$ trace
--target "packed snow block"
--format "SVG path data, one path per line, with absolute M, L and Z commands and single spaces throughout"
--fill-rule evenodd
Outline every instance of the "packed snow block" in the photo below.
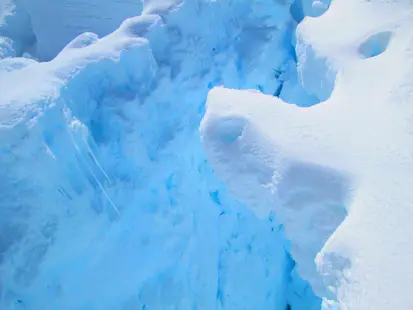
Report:
M 308 84 L 308 89 L 326 101 L 308 108 L 288 105 L 279 100 L 254 93 L 223 89 L 213 89 L 209 94 L 206 114 L 201 126 L 201 133 L 208 158 L 218 175 L 229 187 L 230 192 L 249 204 L 255 204 L 251 209 L 266 212 L 271 202 L 281 222 L 286 223 L 284 228 L 287 238 L 291 238 L 291 253 L 297 260 L 296 271 L 308 279 L 318 295 L 324 297 L 321 309 L 409 309 L 413 303 L 413 297 L 407 289 L 413 281 L 411 226 L 413 193 L 411 189 L 413 181 L 409 171 L 413 170 L 411 123 L 412 116 L 411 103 L 413 99 L 411 43 L 413 39 L 412 6 L 410 2 L 350 1 L 335 1 L 328 12 L 320 17 L 305 19 L 298 27 L 298 36 L 303 40 L 302 66 L 308 61 L 308 71 L 303 70 L 304 83 L 308 83 L 311 75 L 319 82 L 328 74 L 329 62 L 340 75 L 334 82 L 334 90 L 329 97 L 320 84 Z M 242 119 L 242 134 L 229 127 L 218 126 L 223 119 Z M 367 41 L 365 60 L 359 49 L 373 33 L 380 34 Z M 216 134 L 214 128 L 227 132 L 232 139 L 222 139 L 223 134 Z M 321 250 L 317 254 L 304 260 L 305 254 L 314 253 L 308 246 Z M 299 229 L 309 230 L 297 240 Z M 273 171 L 274 177 L 268 178 L 269 171 Z M 371 58 L 379 52 L 381 56 Z M 244 173 L 250 177 L 239 177 Z M 244 168 L 238 161 L 245 162 Z M 255 187 L 243 180 L 252 182 Z
M 327 241 L 347 215 L 345 207 L 348 200 L 349 182 L 345 176 L 325 166 L 312 164 L 305 159 L 289 154 L 292 146 L 299 152 L 300 137 L 306 133 L 305 126 L 299 120 L 307 117 L 308 110 L 283 103 L 281 100 L 251 92 L 221 89 L 217 88 L 210 91 L 207 103 L 207 111 L 201 125 L 201 133 L 206 153 L 217 174 L 227 185 L 231 193 L 239 198 L 261 218 L 267 217 L 270 211 L 274 210 L 283 225 L 286 236 L 291 241 L 290 252 L 295 261 L 298 274 L 310 282 L 312 287 L 318 295 L 332 297 L 318 272 L 314 260 Z M 290 140 L 288 139 L 296 135 L 298 139 Z M 291 126 L 284 123 L 292 121 Z
M 24 0 L 24 7 L 29 13 L 31 17 L 32 27 L 37 39 L 37 51 L 36 56 L 41 60 L 49 60 L 56 56 L 64 46 L 80 34 L 84 32 L 92 32 L 101 37 L 106 35 L 118 28 L 122 22 L 127 18 L 139 15 L 142 9 L 142 0 L 125 0 L 121 1 L 113 0 L 86 0 L 65 0 L 61 1 L 47 0 L 36 1 Z

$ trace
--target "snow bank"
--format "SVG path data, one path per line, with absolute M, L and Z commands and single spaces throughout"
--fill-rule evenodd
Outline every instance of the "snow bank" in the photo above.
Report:
M 207 104 L 207 113 L 201 126 L 203 141 L 209 160 L 218 174 L 228 186 L 231 193 L 238 197 L 260 217 L 264 218 L 274 210 L 284 227 L 287 238 L 291 241 L 291 253 L 296 262 L 299 274 L 310 281 L 317 293 L 323 296 L 327 294 L 317 272 L 314 259 L 332 233 L 336 230 L 346 215 L 345 207 L 349 185 L 346 175 L 323 165 L 317 150 L 317 143 L 322 144 L 324 139 L 310 139 L 318 128 L 313 129 L 312 124 L 318 124 L 318 117 L 312 110 L 289 105 L 276 98 L 246 91 L 240 92 L 217 88 L 210 92 Z M 307 135 L 313 148 L 306 153 L 302 144 Z M 289 120 L 295 120 L 290 125 Z
M 336 1 L 325 14 L 317 18 L 306 18 L 297 28 L 297 47 L 304 87 L 324 102 L 309 108 L 301 108 L 271 97 L 249 92 L 216 88 L 209 93 L 206 114 L 202 122 L 201 131 L 208 158 L 219 176 L 228 185 L 230 192 L 243 201 L 259 216 L 263 217 L 273 209 L 278 215 L 291 242 L 291 253 L 297 264 L 297 272 L 310 282 L 316 293 L 324 297 L 323 309 L 409 309 L 413 304 L 413 298 L 409 291 L 413 278 L 413 269 L 410 263 L 413 259 L 412 244 L 409 237 L 413 232 L 410 220 L 413 215 L 412 177 L 408 174 L 413 167 L 411 130 L 412 58 L 411 47 L 413 6 L 407 1 Z M 316 77 L 312 84 L 306 82 L 312 76 Z M 334 68 L 336 73 L 331 74 L 328 68 Z

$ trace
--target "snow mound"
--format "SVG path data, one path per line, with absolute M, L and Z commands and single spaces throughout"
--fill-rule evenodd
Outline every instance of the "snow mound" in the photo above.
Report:
M 306 138 L 311 139 L 318 128 L 313 129 L 311 124 L 317 124 L 318 119 L 312 109 L 298 108 L 273 97 L 265 97 L 259 94 L 216 88 L 209 93 L 207 104 L 207 112 L 201 125 L 203 141 L 209 160 L 217 173 L 227 185 L 232 194 L 238 197 L 260 217 L 265 218 L 273 210 L 284 227 L 286 236 L 291 242 L 291 253 L 297 264 L 297 270 L 302 277 L 309 280 L 316 292 L 322 296 L 328 294 L 317 272 L 314 260 L 320 250 L 344 219 L 347 213 L 345 209 L 350 188 L 350 182 L 346 174 L 323 165 L 317 150 L 317 143 L 323 144 L 323 138 L 310 140 L 314 149 L 305 153 L 302 140 Z
M 408 289 L 413 281 L 413 269 L 409 262 L 413 260 L 412 242 L 409 237 L 413 232 L 410 220 L 413 215 L 412 178 L 409 174 L 413 168 L 411 124 L 412 115 L 413 66 L 411 49 L 413 20 L 413 5 L 408 1 L 391 2 L 350 0 L 346 1 L 334 1 L 329 10 L 321 17 L 304 19 L 297 29 L 298 60 L 305 88 L 325 102 L 308 108 L 290 105 L 277 98 L 244 91 L 216 88 L 209 92 L 206 114 L 201 125 L 201 133 L 207 156 L 218 175 L 227 185 L 231 193 L 238 197 L 261 218 L 274 210 L 284 227 L 287 238 L 291 240 L 291 253 L 297 264 L 296 271 L 305 279 L 309 280 L 316 293 L 324 298 L 323 309 L 409 309 L 413 304 L 413 298 Z M 222 122 L 235 124 L 229 127 L 221 126 Z M 329 72 L 330 66 L 335 71 L 333 79 Z M 229 135 L 233 139 L 221 139 Z M 313 75 L 315 81 L 308 80 Z

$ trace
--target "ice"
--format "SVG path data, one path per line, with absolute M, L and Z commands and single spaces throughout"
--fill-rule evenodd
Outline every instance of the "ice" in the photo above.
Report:
M 274 213 L 260 219 L 242 203 L 229 194 L 226 185 L 219 180 L 205 157 L 200 138 L 199 125 L 205 111 L 205 101 L 209 90 L 217 85 L 255 90 L 290 100 L 305 92 L 299 83 L 294 48 L 292 44 L 296 23 L 290 15 L 290 3 L 267 1 L 206 1 L 145 1 L 144 5 L 131 1 L 65 1 L 24 1 L 8 4 L 8 16 L 1 24 L 1 35 L 21 46 L 0 62 L 0 309 L 63 309 L 99 310 L 112 309 L 286 309 L 288 304 L 297 309 L 318 309 L 321 301 L 299 275 L 291 273 L 294 267 L 278 216 Z M 313 105 L 315 98 L 302 96 L 302 105 Z M 27 38 L 10 29 L 24 29 Z M 236 131 L 226 138 L 234 139 Z M 93 10 L 85 6 L 95 4 Z
M 203 143 L 209 162 L 234 196 L 239 198 L 261 218 L 274 211 L 284 226 L 286 236 L 291 242 L 291 254 L 296 263 L 295 271 L 310 283 L 317 295 L 323 297 L 322 309 L 411 309 L 413 302 L 409 289 L 413 280 L 413 268 L 409 262 L 413 260 L 412 243 L 409 237 L 413 232 L 410 220 L 413 215 L 412 179 L 408 172 L 412 169 L 411 102 L 413 69 L 411 52 L 413 7 L 409 1 L 380 1 L 336 0 L 322 16 L 303 19 L 296 29 L 298 68 L 304 88 L 323 102 L 306 108 L 288 104 L 274 97 L 240 90 L 214 88 L 208 95 L 207 110 L 201 126 Z M 222 126 L 223 122 L 235 124 L 231 127 Z M 229 134 L 233 139 L 224 139 Z
M 411 231 L 412 146 L 411 131 L 413 8 L 411 1 L 323 0 L 280 1 L 264 0 L 103 0 L 28 1 L 0 0 L 0 310 L 77 309 L 81 310 L 238 309 L 314 310 L 325 309 L 410 309 L 413 302 L 409 289 L 413 281 Z
M 32 29 L 31 18 L 25 7 L 18 2 L 13 0 L 2 0 L 0 3 L 0 37 L 6 37 L 13 42 L 14 56 L 21 56 L 25 52 L 31 52 L 34 47 L 36 39 Z
M 139 15 L 142 10 L 142 0 L 64 0 L 60 1 L 48 0 L 33 1 L 29 0 L 22 0 L 20 5 L 25 8 L 30 15 L 33 31 L 36 35 L 36 49 L 37 57 L 42 60 L 50 60 L 69 42 L 76 37 L 84 32 L 92 32 L 102 37 L 110 33 L 119 27 L 123 20 L 127 18 Z
M 0 59 L 2 59 L 16 56 L 15 50 L 13 46 L 14 44 L 13 40 L 7 37 L 0 37 Z

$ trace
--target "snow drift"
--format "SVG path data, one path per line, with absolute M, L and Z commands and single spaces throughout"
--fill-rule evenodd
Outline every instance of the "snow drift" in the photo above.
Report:
M 409 237 L 413 231 L 410 222 L 413 210 L 410 172 L 413 164 L 411 133 L 412 56 L 411 51 L 413 6 L 408 2 L 355 1 L 335 1 L 325 14 L 315 19 L 306 19 L 297 27 L 298 59 L 304 88 L 327 101 L 308 108 L 301 108 L 272 97 L 241 91 L 216 88 L 209 94 L 206 114 L 201 127 L 204 145 L 210 161 L 231 192 L 243 201 L 260 217 L 274 210 L 285 227 L 286 238 L 291 240 L 291 254 L 297 263 L 297 273 L 309 281 L 318 295 L 324 297 L 323 309 L 411 309 L 413 298 L 408 291 L 413 279 L 413 270 L 409 263 L 413 258 L 412 246 Z M 231 141 L 224 138 L 231 134 Z

